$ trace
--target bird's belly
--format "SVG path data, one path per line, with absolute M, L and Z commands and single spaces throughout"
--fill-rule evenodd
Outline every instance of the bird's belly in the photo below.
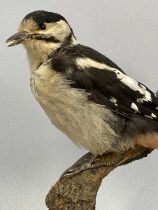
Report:
M 75 143 L 82 146 L 88 150 L 95 154 L 101 154 L 107 151 L 114 151 L 113 145 L 116 144 L 117 139 L 118 141 L 118 136 L 112 128 L 110 127 L 108 122 L 112 121 L 117 124 L 117 120 L 109 110 L 102 106 L 98 104 L 93 103 L 89 101 L 85 92 L 77 89 L 71 88 L 65 79 L 51 70 L 41 68 L 41 69 L 32 75 L 31 82 L 31 88 L 34 95 L 46 113 L 53 124 L 59 129 L 63 132 Z

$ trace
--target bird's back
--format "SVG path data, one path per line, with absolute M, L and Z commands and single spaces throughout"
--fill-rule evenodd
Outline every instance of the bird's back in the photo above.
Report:
M 156 95 L 148 88 L 140 82 L 138 82 L 123 72 L 124 71 L 108 58 L 96 51 L 91 48 L 81 45 L 76 45 L 61 49 L 52 59 L 52 68 L 72 82 L 72 86 L 73 88 L 85 90 L 90 95 L 89 99 L 96 103 L 107 106 L 114 111 L 119 114 L 126 115 L 127 117 L 136 116 L 140 116 L 144 118 L 149 118 L 158 121 L 158 99 Z

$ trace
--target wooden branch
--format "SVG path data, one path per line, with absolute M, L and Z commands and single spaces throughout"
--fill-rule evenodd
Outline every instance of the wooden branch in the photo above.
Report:
M 65 176 L 67 173 L 67 171 L 63 174 L 59 180 L 52 188 L 48 194 L 46 198 L 46 204 L 49 210 L 95 210 L 97 192 L 101 184 L 103 178 L 109 174 L 114 169 L 119 166 L 127 164 L 133 161 L 133 160 L 137 160 L 146 157 L 153 150 L 141 147 L 137 147 L 133 150 L 130 150 L 121 155 L 116 154 L 112 153 L 106 154 L 102 156 L 96 157 L 95 162 L 94 160 L 93 168 L 86 170 L 72 176 Z M 68 170 L 72 169 L 83 164 L 91 158 L 91 154 L 87 153 L 70 168 Z M 112 162 L 112 167 L 104 164 L 109 162 Z

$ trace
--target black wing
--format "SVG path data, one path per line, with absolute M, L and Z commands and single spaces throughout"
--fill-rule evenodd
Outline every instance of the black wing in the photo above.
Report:
M 72 81 L 72 87 L 76 88 L 83 89 L 89 93 L 89 99 L 96 103 L 108 106 L 113 112 L 131 119 L 132 116 L 139 116 L 145 118 L 152 119 L 158 121 L 158 99 L 156 95 L 144 85 L 142 83 L 138 82 L 127 75 L 114 63 L 109 59 L 103 55 L 96 51 L 88 47 L 81 45 L 74 45 L 76 46 L 68 47 L 62 49 L 55 54 L 52 60 L 52 65 L 55 70 L 65 75 L 68 79 Z

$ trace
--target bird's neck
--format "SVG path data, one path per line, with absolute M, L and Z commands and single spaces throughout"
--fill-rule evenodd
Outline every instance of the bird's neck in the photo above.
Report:
M 63 43 L 44 43 L 40 44 L 40 42 L 38 45 L 36 44 L 29 45 L 25 46 L 25 47 L 27 51 L 28 58 L 30 66 L 31 72 L 32 73 L 43 63 L 47 61 L 59 48 L 71 45 L 74 45 L 79 44 L 73 35 L 69 41 L 68 40 Z
M 31 73 L 33 73 L 40 65 L 48 60 L 49 56 L 55 52 L 60 46 L 60 44 L 52 43 L 46 44 L 48 43 L 43 43 L 41 44 L 40 44 L 32 46 L 26 46 L 27 53 L 28 57 L 28 59 L 30 66 Z

